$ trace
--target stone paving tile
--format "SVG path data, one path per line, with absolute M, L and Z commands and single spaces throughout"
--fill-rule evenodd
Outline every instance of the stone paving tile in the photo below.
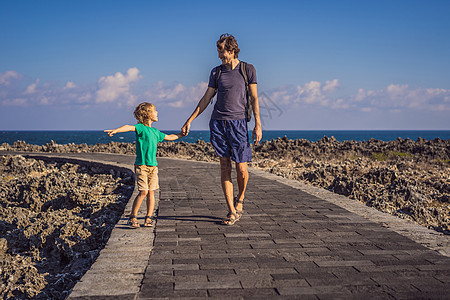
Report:
M 194 299 L 206 298 L 257 299 L 272 299 L 278 297 L 285 299 L 418 299 L 448 299 L 450 271 L 450 258 L 441 255 L 378 223 L 351 211 L 340 199 L 324 200 L 314 195 L 308 187 L 297 188 L 257 172 L 251 174 L 246 197 L 244 217 L 234 226 L 222 226 L 219 221 L 227 214 L 220 185 L 218 165 L 160 158 L 160 190 L 157 222 L 153 237 L 147 235 L 154 232 L 139 230 L 127 233 L 121 238 L 120 226 L 112 235 L 111 244 L 104 249 L 97 262 L 99 266 L 88 271 L 81 281 L 92 285 L 82 285 L 68 299 L 133 299 L 169 299 L 173 298 Z M 73 154 L 72 157 L 84 157 L 119 165 L 132 164 L 133 156 L 98 154 Z M 137 254 L 135 262 L 124 247 L 131 243 L 137 244 L 129 249 Z M 104 267 L 120 259 L 130 264 L 117 263 L 117 269 Z M 140 261 L 147 261 L 140 271 Z M 114 250 L 125 254 L 115 256 Z M 151 246 L 142 247 L 142 241 Z
M 327 286 L 305 287 L 301 286 L 295 287 L 283 287 L 277 288 L 277 292 L 282 296 L 299 295 L 318 295 L 320 299 L 320 294 L 328 294 L 339 297 L 340 296 L 351 297 L 351 292 L 347 288 L 340 285 L 332 286 L 325 285 Z
M 259 288 L 251 288 L 247 289 L 222 289 L 208 290 L 208 294 L 211 298 L 216 299 L 273 299 L 273 297 L 277 297 L 278 295 L 275 289 L 267 288 L 257 289 Z
M 160 177 L 161 197 L 155 234 L 155 256 L 151 255 L 146 275 L 150 279 L 157 270 L 170 270 L 168 277 L 170 285 L 151 287 L 162 290 L 160 296 L 177 298 L 185 292 L 185 297 L 203 297 L 241 299 L 271 299 L 275 297 L 307 299 L 330 299 L 367 297 L 373 299 L 394 299 L 410 298 L 416 293 L 424 293 L 428 285 L 431 297 L 440 298 L 436 290 L 449 288 L 448 275 L 437 277 L 447 269 L 448 259 L 381 226 L 346 210 L 302 191 L 255 176 L 251 176 L 243 218 L 233 226 L 222 226 L 220 222 L 226 211 L 218 177 L 218 165 L 200 164 L 190 172 L 190 181 L 177 181 L 191 162 L 168 161 L 161 162 Z M 150 297 L 145 278 L 139 299 Z M 161 263 L 161 259 L 171 259 L 165 267 Z M 159 235 L 159 229 L 170 228 Z M 426 280 L 420 281 L 421 276 L 425 276 Z M 383 280 L 383 275 L 390 279 Z
M 73 300 L 135 300 L 136 294 L 134 293 L 132 294 L 122 294 L 119 296 L 112 296 L 108 295 L 104 296 L 105 295 L 84 296 L 71 296 L 70 299 Z

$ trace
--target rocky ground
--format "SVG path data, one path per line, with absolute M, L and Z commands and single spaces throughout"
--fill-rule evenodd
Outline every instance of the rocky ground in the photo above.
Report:
M 304 140 L 295 140 L 279 139 L 275 141 L 267 142 L 255 147 L 255 154 L 254 166 L 275 174 L 313 184 L 362 202 L 367 205 L 402 218 L 410 219 L 422 225 L 450 235 L 450 140 L 440 140 L 426 141 L 420 139 L 416 141 L 399 139 L 391 142 L 385 142 L 373 140 L 365 142 L 357 142 L 351 141 L 341 143 L 332 138 L 325 138 L 315 143 Z
M 123 169 L 111 169 L 102 165 L 82 165 L 61 161 L 47 161 L 17 156 L 0 156 L 0 286 L 0 298 L 5 299 L 65 299 L 71 289 L 88 269 L 106 243 L 114 226 L 122 214 L 134 187 L 132 175 Z
M 352 141 L 339 142 L 333 138 L 326 137 L 314 143 L 303 139 L 291 140 L 284 138 L 264 142 L 253 146 L 253 161 L 250 165 L 268 172 L 325 188 L 394 215 L 411 220 L 438 231 L 450 234 L 450 140 L 399 139 L 387 142 L 372 139 L 360 142 Z M 89 145 L 83 144 L 73 144 L 59 145 L 53 142 L 40 146 L 27 144 L 21 140 L 12 145 L 2 144 L 0 149 L 5 150 L 45 152 L 104 152 L 134 155 L 134 144 L 113 142 L 106 144 Z M 217 158 L 210 143 L 199 141 L 192 144 L 181 142 L 167 142 L 159 144 L 158 157 L 174 157 L 205 161 L 216 161 Z

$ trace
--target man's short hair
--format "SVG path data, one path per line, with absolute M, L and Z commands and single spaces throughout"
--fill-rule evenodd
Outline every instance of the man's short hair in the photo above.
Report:
M 231 52 L 232 51 L 234 51 L 235 57 L 236 58 L 238 58 L 238 53 L 239 55 L 240 50 L 238 46 L 237 42 L 234 36 L 230 34 L 226 33 L 225 33 L 223 34 L 222 34 L 217 42 L 217 46 L 218 48 L 220 44 L 225 43 L 224 45 L 224 49 Z

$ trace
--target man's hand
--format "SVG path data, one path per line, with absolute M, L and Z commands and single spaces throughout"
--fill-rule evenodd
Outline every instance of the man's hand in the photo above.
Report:
M 182 128 L 181 129 L 181 133 L 185 136 L 187 136 L 189 134 L 190 126 L 190 122 L 186 122 Z
M 252 137 L 255 143 L 256 144 L 257 144 L 261 141 L 262 137 L 262 130 L 260 126 L 255 126 L 254 130 L 253 131 Z

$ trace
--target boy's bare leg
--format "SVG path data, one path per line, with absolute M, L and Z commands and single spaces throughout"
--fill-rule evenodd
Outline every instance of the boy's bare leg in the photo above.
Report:
M 245 163 L 236 163 L 236 170 L 238 186 L 239 191 L 238 194 L 238 200 L 244 200 L 245 196 L 245 193 L 249 177 L 247 166 L 247 162 L 243 162 Z M 240 210 L 239 211 L 243 209 L 243 204 L 239 202 L 236 206 L 236 210 Z
M 146 216 L 152 216 L 155 206 L 155 201 L 154 190 L 152 190 L 148 192 L 147 199 L 147 212 Z
M 221 183 L 224 195 L 226 199 L 229 211 L 234 213 L 236 212 L 233 203 L 233 186 L 231 176 L 232 167 L 231 162 L 231 158 L 220 157 L 221 177 Z
M 139 209 L 142 203 L 143 199 L 147 196 L 148 192 L 149 191 L 139 191 L 139 193 L 135 199 L 132 206 L 132 210 L 131 215 L 133 216 L 137 216 L 138 212 Z

